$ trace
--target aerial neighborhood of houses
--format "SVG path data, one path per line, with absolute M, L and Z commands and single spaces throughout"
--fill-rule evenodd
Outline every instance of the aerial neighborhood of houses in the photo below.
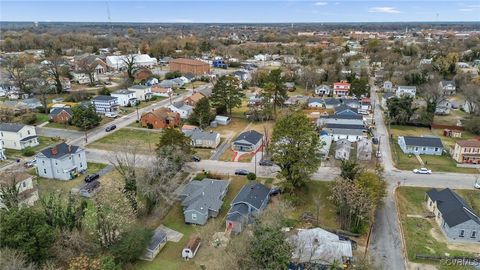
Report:
M 29 24 L 7 24 L 0 40 L 0 186 L 0 253 L 6 252 L 8 261 L 18 257 L 26 264 L 5 269 L 27 269 L 27 263 L 59 269 L 439 269 L 451 259 L 477 263 L 480 246 L 480 36 L 478 31 L 461 30 L 464 25 L 426 27 L 422 25 L 370 25 L 357 31 L 357 25 L 274 25 L 145 24 L 111 23 L 108 30 L 100 30 L 96 24 Z

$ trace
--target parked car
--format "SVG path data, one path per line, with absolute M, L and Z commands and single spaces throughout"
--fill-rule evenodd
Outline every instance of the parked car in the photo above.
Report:
M 422 168 L 418 169 L 414 169 L 413 172 L 416 174 L 431 174 L 432 172 L 432 171 L 426 168 Z
M 91 174 L 86 176 L 84 180 L 87 183 L 91 182 L 95 180 L 99 179 L 100 175 L 99 177 L 99 174 L 98 174 L 94 173 L 96 174 Z
M 27 161 L 24 163 L 24 167 L 26 168 L 30 168 L 36 166 L 36 159 L 31 160 Z
M 115 129 L 116 129 L 116 125 L 109 125 L 111 126 L 106 126 L 108 127 L 104 130 L 107 132 L 109 132 Z
M 191 158 L 192 161 L 195 162 L 200 162 L 201 160 L 201 158 L 197 156 L 193 155 Z
M 476 182 L 475 181 L 474 188 L 479 189 L 480 189 L 480 182 Z
M 235 175 L 248 175 L 250 172 L 248 170 L 242 169 L 238 169 L 236 170 L 235 171 Z
M 274 164 L 271 160 L 263 159 L 259 162 L 260 167 L 261 166 L 273 166 Z
M 107 112 L 106 114 L 105 112 L 105 116 L 109 118 L 115 118 L 119 115 L 115 112 Z
M 378 138 L 374 137 L 372 139 L 372 143 L 374 144 L 378 144 L 379 142 Z

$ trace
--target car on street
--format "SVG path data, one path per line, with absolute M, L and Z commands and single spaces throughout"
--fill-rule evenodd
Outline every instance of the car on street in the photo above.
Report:
M 418 174 L 431 174 L 432 172 L 432 171 L 426 168 L 421 168 L 419 169 L 415 169 L 414 168 L 413 173 Z
M 248 170 L 242 169 L 236 169 L 235 171 L 235 175 L 248 175 L 250 172 Z
M 115 118 L 119 115 L 115 112 L 107 112 L 106 114 L 105 112 L 105 116 L 109 118 Z
M 116 129 L 116 125 L 109 125 L 111 126 L 107 126 L 105 130 L 107 132 L 109 132 L 115 129 Z
M 266 159 L 262 159 L 259 163 L 260 166 L 272 166 L 275 164 L 270 160 Z
M 192 161 L 195 162 L 200 162 L 201 160 L 201 158 L 197 156 L 193 155 L 191 158 Z
M 95 180 L 99 179 L 100 175 L 95 173 L 96 174 L 91 174 L 86 176 L 84 180 L 87 183 L 91 182 Z
M 24 163 L 24 167 L 26 168 L 30 168 L 36 166 L 36 159 L 31 160 L 27 161 Z
M 474 188 L 479 189 L 480 189 L 480 182 L 477 181 L 476 183 L 475 181 Z

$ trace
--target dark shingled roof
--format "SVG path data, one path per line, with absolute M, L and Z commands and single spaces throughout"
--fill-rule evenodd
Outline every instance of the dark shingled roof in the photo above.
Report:
M 71 153 L 75 153 L 79 147 L 80 146 L 69 145 L 65 143 L 63 143 L 56 145 L 57 146 L 47 148 L 40 152 L 48 158 L 55 158 L 57 159 L 63 157 L 63 156 Z M 57 154 L 56 152 L 55 156 L 52 152 L 52 148 L 56 147 Z
M 404 136 L 405 145 L 414 146 L 437 147 L 442 148 L 443 148 L 443 145 L 441 140 L 437 137 L 422 137 L 408 136 Z
M 239 141 L 244 140 L 250 143 L 255 145 L 256 144 L 263 138 L 263 134 L 260 133 L 254 130 L 250 130 L 240 134 L 235 140 L 235 142 Z
M 269 195 L 270 189 L 263 185 L 258 183 L 252 183 L 244 186 L 234 199 L 231 204 L 234 205 L 240 202 L 245 202 L 258 209 L 259 209 L 266 199 L 267 200 Z
M 366 130 L 366 129 L 363 125 L 347 124 L 339 124 L 327 123 L 326 126 L 326 128 L 341 129 L 355 129 Z
M 468 205 L 463 199 L 454 192 L 448 188 L 439 191 L 435 189 L 428 190 L 427 194 L 431 200 L 437 202 L 437 206 L 442 215 L 443 218 L 450 228 L 463 223 L 467 221 L 472 220 L 480 225 L 480 219 Z
M 115 97 L 104 95 L 101 95 L 94 97 L 93 100 L 100 100 L 105 101 L 117 99 L 119 98 Z
M 52 108 L 49 114 L 50 116 L 54 116 L 59 114 L 59 113 L 63 111 L 67 112 L 70 116 L 73 116 L 73 112 L 71 108 L 63 107 L 65 108 Z
M 0 131 L 13 132 L 17 132 L 22 129 L 25 125 L 24 124 L 12 123 L 0 123 Z
M 336 115 L 320 116 L 320 118 L 325 119 L 340 119 L 357 120 L 363 120 L 363 116 L 361 115 L 350 115 L 346 114 L 348 115 Z

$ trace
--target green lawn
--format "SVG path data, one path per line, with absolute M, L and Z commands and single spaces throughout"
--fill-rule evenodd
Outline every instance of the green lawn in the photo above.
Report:
M 31 149 L 35 151 L 36 152 L 37 152 L 45 148 L 62 142 L 62 140 L 57 138 L 38 136 L 39 144 Z M 22 157 L 22 150 L 5 149 L 5 153 L 8 158 L 11 158 Z
M 41 113 L 36 113 L 36 119 L 35 124 L 41 124 L 48 121 L 49 120 L 49 116 L 47 114 Z
M 61 123 L 60 123 L 51 122 L 46 125 L 45 126 L 45 127 L 50 128 L 66 129 L 71 130 L 82 131 L 82 129 L 75 126 L 70 125 Z
M 137 107 L 139 109 L 144 108 L 148 106 L 166 99 L 166 97 L 162 97 L 156 96 L 155 97 L 148 101 L 141 101 L 139 105 L 135 107 L 121 107 L 120 110 L 126 114 L 132 113 L 132 112 L 136 111 Z
M 148 270 L 158 269 L 165 270 L 171 270 L 184 269 L 188 270 L 193 269 L 199 269 L 198 265 L 195 264 L 195 259 L 185 262 L 181 257 L 181 252 L 187 243 L 191 235 L 196 233 L 200 233 L 202 227 L 200 226 L 185 224 L 184 221 L 184 217 L 182 208 L 179 203 L 176 203 L 170 210 L 166 217 L 162 220 L 162 224 L 168 227 L 185 234 L 179 242 L 168 242 L 152 262 L 140 261 L 135 264 L 135 269 Z M 229 209 L 230 202 L 231 202 L 239 191 L 247 181 L 245 177 L 232 176 L 231 179 L 227 194 L 224 200 L 224 203 L 217 218 L 223 219 Z M 202 239 L 208 239 L 209 236 L 202 235 Z M 223 226 L 217 230 L 222 231 L 224 230 Z M 202 245 L 207 245 L 207 243 L 203 243 Z
M 400 187 L 397 191 L 397 200 L 399 207 L 400 216 L 406 239 L 408 260 L 418 262 L 426 262 L 415 259 L 415 254 L 438 256 L 445 256 L 445 252 L 453 256 L 469 256 L 473 255 L 467 252 L 449 249 L 446 243 L 437 241 L 429 232 L 434 229 L 440 233 L 438 226 L 434 220 L 430 219 L 411 217 L 407 217 L 408 214 L 413 215 L 424 215 L 427 211 L 424 205 L 426 199 L 424 194 L 430 188 L 407 187 Z M 477 191 L 473 190 L 454 190 L 460 195 L 469 203 L 476 208 L 477 213 L 480 206 L 480 198 Z M 449 267 L 441 266 L 441 269 L 466 269 L 458 267 Z
M 62 193 L 69 192 L 73 188 L 77 187 L 82 184 L 86 175 L 96 173 L 108 165 L 97 163 L 87 162 L 87 172 L 71 180 L 66 181 L 49 179 L 40 177 L 37 177 L 37 183 L 40 195 L 50 192 L 59 191 Z
M 122 145 L 135 145 L 138 151 L 142 153 L 151 153 L 155 149 L 156 145 L 159 141 L 160 133 L 155 132 L 138 130 L 130 129 L 121 129 L 104 137 L 103 138 L 88 145 L 88 147 L 106 150 L 118 150 L 118 147 Z

